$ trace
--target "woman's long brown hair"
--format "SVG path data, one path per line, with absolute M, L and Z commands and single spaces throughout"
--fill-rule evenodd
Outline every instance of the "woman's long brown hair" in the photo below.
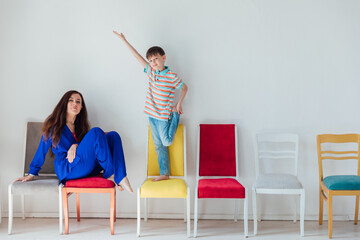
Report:
M 66 120 L 67 108 L 68 102 L 72 94 L 79 94 L 81 97 L 82 107 L 80 113 L 76 116 L 75 123 L 75 135 L 80 142 L 88 131 L 89 131 L 90 127 L 88 120 L 87 111 L 83 96 L 80 92 L 73 90 L 69 90 L 71 91 L 66 92 L 60 100 L 56 106 L 51 114 L 46 119 L 42 126 L 42 132 L 45 141 L 50 137 L 52 141 L 52 146 L 56 147 L 59 142 L 62 132 L 66 124 Z

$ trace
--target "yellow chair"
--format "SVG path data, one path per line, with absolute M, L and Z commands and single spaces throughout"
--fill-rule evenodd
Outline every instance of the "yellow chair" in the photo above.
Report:
M 320 193 L 319 200 L 319 224 L 322 225 L 323 217 L 323 201 L 327 201 L 328 211 L 328 234 L 329 238 L 332 238 L 332 196 L 356 196 L 355 215 L 354 224 L 357 224 L 359 203 L 360 189 L 360 135 L 356 134 L 345 134 L 341 135 L 329 134 L 317 135 L 318 162 L 319 164 L 319 181 L 320 185 L 319 187 Z M 357 175 L 330 175 L 324 178 L 323 169 L 323 160 L 348 160 L 352 159 L 357 161 Z
M 147 176 L 141 187 L 137 189 L 137 236 L 140 237 L 140 219 L 141 221 L 140 212 L 141 212 L 140 207 L 142 197 L 145 201 L 144 217 L 145 223 L 147 220 L 147 198 L 184 198 L 186 202 L 186 212 L 184 212 L 184 222 L 187 222 L 187 236 L 190 237 L 190 190 L 186 183 L 186 137 L 185 126 L 179 123 L 173 144 L 168 147 L 169 152 L 170 170 L 170 179 L 168 180 L 152 182 L 152 178 L 159 176 L 159 168 L 150 127 L 148 133 L 147 156 Z

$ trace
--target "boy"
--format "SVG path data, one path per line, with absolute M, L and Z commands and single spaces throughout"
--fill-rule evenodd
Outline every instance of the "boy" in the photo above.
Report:
M 125 44 L 133 55 L 144 68 L 144 71 L 148 77 L 149 87 L 147 93 L 144 112 L 148 115 L 156 152 L 158 157 L 160 176 L 152 180 L 157 181 L 169 179 L 170 172 L 169 165 L 169 159 L 167 146 L 172 144 L 178 126 L 180 115 L 183 113 L 181 105 L 188 89 L 187 85 L 182 80 L 178 75 L 165 66 L 166 55 L 163 49 L 159 47 L 151 47 L 146 54 L 147 62 L 125 38 L 124 34 L 113 31 Z M 177 104 L 173 105 L 173 101 L 175 89 L 181 89 L 181 93 L 180 98 Z

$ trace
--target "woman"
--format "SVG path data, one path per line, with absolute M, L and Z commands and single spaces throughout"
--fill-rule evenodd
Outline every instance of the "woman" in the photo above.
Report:
M 106 134 L 99 128 L 94 128 L 90 129 L 88 120 L 86 106 L 82 94 L 73 90 L 65 93 L 51 114 L 45 121 L 42 127 L 42 137 L 36 153 L 30 165 L 29 175 L 15 180 L 23 182 L 33 180 L 34 176 L 38 174 L 44 162 L 46 154 L 50 146 L 55 156 L 55 171 L 60 181 L 65 182 L 72 179 L 76 179 L 98 174 L 104 169 L 103 176 L 115 183 L 121 192 L 124 188 L 132 194 L 133 191 L 127 177 L 124 157 L 120 135 L 115 132 L 110 132 Z

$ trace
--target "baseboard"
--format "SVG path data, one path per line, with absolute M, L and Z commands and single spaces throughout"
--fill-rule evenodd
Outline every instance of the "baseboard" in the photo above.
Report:
M 235 217 L 231 214 L 199 214 L 199 219 L 216 220 L 231 220 Z M 185 214 L 153 214 L 149 213 L 148 216 L 149 218 L 160 219 L 183 219 Z M 59 216 L 57 212 L 47 213 L 39 213 L 33 212 L 31 213 L 25 213 L 25 217 L 32 218 L 58 218 Z M 276 220 L 293 221 L 293 215 L 264 215 L 261 219 L 266 221 L 269 220 Z M 109 218 L 109 212 L 98 213 L 88 212 L 81 212 L 81 217 L 86 218 Z M 337 215 L 333 216 L 333 221 L 353 221 L 355 216 L 346 215 Z M 116 213 L 117 218 L 124 218 L 133 219 L 137 218 L 136 213 Z M 306 215 L 304 220 L 311 221 L 318 221 L 318 215 Z M 21 218 L 22 214 L 17 212 L 12 215 L 16 218 Z M 76 212 L 70 212 L 69 214 L 70 218 L 76 218 Z M 239 213 L 238 218 L 239 220 L 243 220 L 243 215 Z M 8 213 L 3 213 L 2 217 L 8 217 Z M 253 216 L 249 214 L 249 220 L 251 221 L 253 220 Z M 324 215 L 324 220 L 327 221 L 327 216 Z M 193 215 L 191 215 L 191 219 L 193 219 Z M 299 215 L 297 219 L 299 221 Z

